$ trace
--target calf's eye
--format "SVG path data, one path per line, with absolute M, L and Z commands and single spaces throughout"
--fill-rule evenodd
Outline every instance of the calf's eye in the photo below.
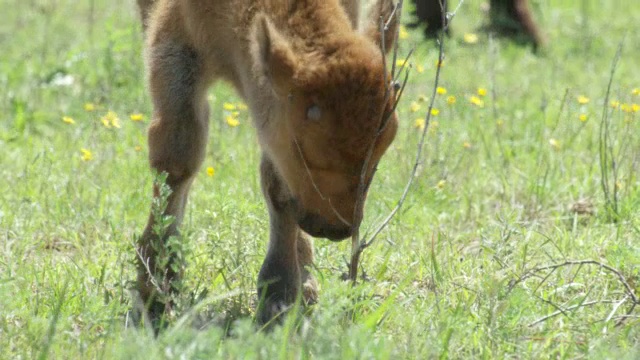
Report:
M 314 104 L 314 105 L 309 106 L 307 109 L 307 113 L 306 115 L 309 120 L 317 121 L 320 120 L 321 116 L 321 110 L 319 106 Z

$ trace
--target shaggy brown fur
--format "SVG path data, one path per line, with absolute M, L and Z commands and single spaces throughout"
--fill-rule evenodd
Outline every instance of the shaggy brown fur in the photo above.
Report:
M 380 49 L 379 18 L 389 18 L 393 8 L 392 0 L 378 0 L 363 27 L 359 29 L 358 0 L 158 0 L 138 0 L 142 20 L 146 27 L 146 60 L 150 91 L 154 107 L 153 120 L 149 130 L 150 163 L 154 169 L 168 173 L 167 184 L 173 189 L 165 213 L 176 218 L 166 237 L 175 235 L 182 219 L 190 185 L 204 157 L 208 134 L 208 109 L 205 92 L 214 81 L 222 79 L 232 84 L 249 106 L 262 150 L 261 181 L 270 216 L 270 240 L 267 255 L 258 277 L 258 294 L 262 300 L 257 315 L 259 322 L 266 323 L 285 309 L 302 293 L 307 302 L 314 302 L 317 291 L 315 281 L 304 268 L 313 262 L 312 245 L 306 234 L 337 240 L 348 237 L 361 220 L 363 201 L 357 201 L 360 175 L 364 170 L 366 185 L 370 183 L 377 163 L 395 136 L 397 121 L 393 113 L 386 128 L 380 131 L 383 115 L 390 112 L 395 97 L 388 94 L 389 88 Z M 152 248 L 154 220 L 151 216 L 137 249 L 141 255 L 137 287 L 152 319 L 158 319 L 172 305 L 159 301 L 147 268 L 153 268 L 157 255 Z M 392 20 L 385 39 L 393 39 L 398 25 Z M 362 168 L 370 146 L 374 151 L 367 169 Z M 173 281 L 180 276 L 168 267 L 165 274 Z M 384 49 L 392 49 L 391 41 L 387 41 Z
M 544 40 L 532 16 L 528 0 L 490 0 L 490 17 L 493 29 L 503 35 L 516 37 L 523 34 L 536 48 L 544 44 Z M 432 37 L 446 25 L 446 18 L 443 22 L 443 12 L 448 11 L 448 3 L 443 0 L 414 0 L 416 7 L 416 15 L 419 21 L 426 24 L 425 32 L 427 36 Z

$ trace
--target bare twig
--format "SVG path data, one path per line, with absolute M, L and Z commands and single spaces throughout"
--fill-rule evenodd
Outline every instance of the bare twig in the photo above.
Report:
M 552 306 L 552 307 L 556 309 L 556 312 L 565 316 L 566 317 L 568 317 L 567 310 L 568 309 L 564 309 L 559 305 L 558 305 L 550 300 L 540 297 L 534 294 L 534 296 L 540 300 L 541 301 Z
M 622 273 L 618 270 L 606 264 L 593 260 L 570 260 L 556 264 L 538 267 L 531 269 L 524 274 L 511 285 L 511 289 L 517 284 L 531 277 L 537 273 L 548 270 L 554 271 L 561 267 L 577 265 L 583 266 L 584 265 L 595 265 L 616 275 L 621 284 L 623 284 L 626 293 L 633 303 L 638 304 L 639 301 L 633 289 L 626 280 Z
M 625 38 L 622 38 L 612 62 L 608 84 L 604 102 L 602 118 L 600 123 L 599 140 L 599 150 L 601 177 L 601 185 L 607 210 L 608 216 L 613 216 L 613 220 L 617 221 L 619 216 L 618 211 L 618 197 L 616 184 L 618 175 L 618 169 L 614 156 L 613 145 L 611 144 L 610 123 L 608 104 L 612 85 L 615 72 L 617 68 L 617 64 L 620 59 Z M 613 177 L 610 180 L 608 172 L 611 168 Z
M 137 248 L 139 247 L 134 246 L 136 254 L 140 260 L 141 264 L 142 264 L 149 275 L 149 280 L 159 294 L 164 294 L 164 292 L 162 288 L 158 282 L 156 278 L 156 274 L 152 271 L 149 265 L 149 257 L 147 257 Z
M 390 97 L 394 94 L 394 89 L 395 83 L 390 83 L 386 78 L 387 63 L 386 58 L 386 32 L 389 26 L 396 16 L 396 32 L 392 35 L 395 39 L 395 43 L 391 73 L 390 78 L 394 82 L 398 47 L 398 36 L 403 0 L 400 0 L 393 9 L 389 17 L 386 21 L 381 16 L 379 22 L 379 29 L 381 38 L 380 45 L 384 72 L 385 95 L 383 103 L 381 105 L 382 115 L 379 128 L 369 146 L 365 160 L 362 165 L 353 216 L 354 220 L 351 227 L 352 231 L 352 250 L 348 276 L 354 286 L 357 279 L 358 267 L 361 250 L 359 251 L 361 241 L 359 230 L 362 217 L 362 210 L 366 186 L 366 178 L 374 148 L 379 136 L 382 134 L 398 103 L 400 96 L 396 96 L 394 101 L 393 110 L 387 113 L 385 110 Z M 381 1 L 380 6 L 385 6 Z M 379 9 L 381 14 L 383 9 Z
M 573 280 L 577 274 L 584 265 L 595 265 L 615 275 L 624 288 L 625 296 L 620 300 L 600 300 L 581 303 L 564 309 L 549 301 L 541 298 L 541 300 L 554 306 L 557 310 L 551 314 L 537 320 L 530 324 L 530 327 L 547 320 L 560 314 L 568 315 L 565 312 L 581 307 L 593 305 L 599 303 L 613 303 L 614 307 L 604 321 L 607 322 L 614 318 L 618 319 L 615 326 L 620 326 L 627 318 L 633 318 L 631 314 L 640 302 L 634 290 L 627 281 L 622 273 L 618 270 L 606 264 L 593 260 L 568 260 L 561 263 L 536 267 L 527 271 L 516 280 L 512 281 L 509 286 L 509 290 L 513 289 L 517 284 L 522 282 L 529 278 L 536 276 L 539 272 L 549 271 L 549 273 L 544 277 L 533 291 L 535 293 L 550 276 L 559 268 L 569 266 L 578 266 L 578 270 L 574 275 Z M 631 300 L 631 306 L 625 315 L 614 317 L 619 308 L 629 300 Z M 585 299 L 589 296 L 586 294 Z
M 618 316 L 614 316 L 613 319 L 640 319 L 640 315 L 620 315 Z
M 452 19 L 464 1 L 465 0 L 461 0 L 453 13 L 447 13 L 443 11 L 443 21 L 446 25 L 440 35 L 439 42 L 439 52 L 435 78 L 430 101 L 425 118 L 425 124 L 417 147 L 417 151 L 411 174 L 401 196 L 396 205 L 368 239 L 360 239 L 359 228 L 359 223 L 354 223 L 352 230 L 352 250 L 351 261 L 349 265 L 349 279 L 355 284 L 357 278 L 360 256 L 364 250 L 374 242 L 379 234 L 383 231 L 402 206 L 413 184 L 419 167 L 422 163 L 423 152 L 432 111 L 438 88 L 441 70 L 444 59 L 444 35 Z M 395 38 L 395 44 L 391 69 L 391 78 L 396 80 L 396 63 L 398 48 L 398 31 L 396 31 Z M 384 44 L 385 30 L 391 21 L 392 17 L 385 22 L 381 19 L 381 49 L 383 53 L 383 60 L 385 51 Z M 396 22 L 400 25 L 400 18 L 403 2 L 404 1 L 400 0 L 391 15 L 397 14 Z M 366 171 L 370 157 L 368 156 L 363 167 L 360 183 L 361 188 L 364 190 Z M 405 79 L 395 102 L 392 113 L 397 105 L 398 100 L 403 91 L 408 79 L 408 75 L 405 71 Z M 390 113 L 382 122 L 381 130 L 385 129 Z M 404 70 L 408 59 L 411 54 L 412 50 L 400 69 L 399 73 Z M 441 0 L 441 8 L 445 8 L 447 0 Z M 371 146 L 370 151 L 375 143 L 375 138 Z M 358 198 L 360 200 L 364 192 L 363 191 Z M 376 137 L 380 135 L 383 131 L 380 131 Z M 446 17 L 450 21 L 444 21 Z M 386 60 L 383 61 L 386 68 Z M 353 211 L 357 211 L 358 207 Z M 390 91 L 387 93 L 394 93 Z
M 616 322 L 615 326 L 617 327 L 621 326 L 624 321 L 628 318 L 632 318 L 631 313 L 634 311 L 635 307 L 639 304 L 636 302 L 632 304 L 631 308 L 627 311 L 626 315 L 620 317 L 620 319 Z
M 401 207 L 410 189 L 422 159 L 422 153 L 427 132 L 440 75 L 441 65 L 444 59 L 444 39 L 443 35 L 446 31 L 446 26 L 441 35 L 439 43 L 440 45 L 439 50 L 438 65 L 436 71 L 436 78 L 434 82 L 433 92 L 425 120 L 425 124 L 419 144 L 416 158 L 413 169 L 408 182 L 399 201 L 382 223 L 368 240 L 360 240 L 359 235 L 359 224 L 354 229 L 352 239 L 352 252 L 351 261 L 349 269 L 349 277 L 354 284 L 356 282 L 360 256 L 364 249 L 371 245 L 378 235 L 389 223 Z M 398 45 L 397 36 L 397 31 L 395 35 L 396 38 L 391 73 L 391 78 L 396 80 L 395 74 Z M 385 30 L 392 18 L 384 22 L 384 27 L 381 19 L 382 50 L 384 59 Z M 405 78 L 393 108 L 392 114 L 397 105 L 397 101 L 404 90 L 408 79 L 408 73 L 405 73 Z M 400 17 L 403 1 L 401 0 L 397 5 L 392 14 L 398 13 L 398 19 L 395 20 L 400 24 Z M 364 177 L 367 167 L 363 167 L 363 170 L 360 185 L 364 187 Z M 413 50 L 412 50 L 404 61 L 399 73 L 403 71 L 407 61 Z M 381 130 L 385 129 L 388 118 L 383 121 Z M 445 14 L 443 11 L 443 17 L 448 16 L 452 17 L 454 14 Z M 455 11 L 457 11 L 462 2 L 461 1 Z M 441 6 L 446 5 L 446 0 L 445 1 Z M 368 161 L 364 163 L 368 167 Z M 380 130 L 378 136 L 383 132 Z
M 616 269 L 610 266 L 594 260 L 569 260 L 559 264 L 549 265 L 540 267 L 530 270 L 528 274 L 547 270 L 556 269 L 560 267 L 576 265 L 595 265 L 615 274 L 620 282 L 624 287 L 627 294 L 631 299 L 634 303 L 638 304 L 638 298 L 635 293 L 633 289 L 629 284 L 622 273 Z M 526 274 L 517 281 L 520 282 L 525 279 L 530 277 Z
M 555 271 L 558 268 L 553 268 L 539 283 L 533 291 L 532 291 L 533 293 L 537 292 L 537 291 Z
M 612 310 L 605 320 L 605 322 L 609 322 L 617 311 L 620 306 L 625 303 L 628 298 L 628 296 L 625 296 L 623 299 L 616 303 Z
M 573 310 L 578 308 L 583 307 L 594 305 L 602 302 L 600 301 L 588 301 L 590 302 L 585 302 L 568 307 L 562 311 L 563 310 L 558 310 L 533 322 L 527 326 L 532 327 L 538 324 L 565 312 Z
M 388 224 L 402 206 L 414 181 L 418 168 L 422 162 L 422 156 L 428 128 L 431 118 L 431 114 L 436 96 L 436 93 L 439 82 L 441 70 L 441 65 L 444 59 L 444 34 L 449 23 L 445 26 L 439 40 L 439 48 L 438 65 L 436 68 L 436 72 L 432 94 L 425 118 L 425 126 L 423 129 L 420 140 L 417 147 L 417 151 L 413 167 L 409 179 L 401 196 L 395 207 L 391 211 L 379 226 L 373 233 L 368 241 L 365 241 L 362 245 L 363 248 L 370 246 L 380 233 Z
M 439 54 L 434 83 L 428 109 L 425 116 L 425 126 L 422 131 L 421 137 L 417 147 L 417 151 L 413 167 L 409 179 L 401 196 L 395 207 L 391 211 L 388 215 L 373 233 L 369 239 L 362 244 L 363 249 L 371 245 L 382 231 L 389 223 L 402 206 L 414 181 L 418 169 L 422 162 L 422 154 L 424 147 L 427 132 L 431 118 L 431 113 L 435 100 L 441 72 L 441 68 L 444 60 L 444 35 L 450 24 L 448 20 L 440 35 L 439 40 Z M 447 14 L 443 11 L 443 17 L 448 17 L 449 21 L 453 18 L 464 1 L 460 1 L 453 13 Z M 445 6 L 447 0 L 443 0 L 441 6 Z

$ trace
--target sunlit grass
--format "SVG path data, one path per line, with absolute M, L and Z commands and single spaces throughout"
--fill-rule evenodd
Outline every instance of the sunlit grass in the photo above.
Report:
M 614 326 L 630 309 L 628 302 L 615 307 L 626 295 L 618 278 L 596 267 L 568 267 L 512 285 L 530 268 L 569 260 L 591 259 L 613 266 L 639 293 L 640 119 L 639 33 L 631 31 L 640 19 L 632 1 L 587 2 L 586 10 L 571 0 L 538 1 L 537 13 L 550 42 L 540 55 L 502 39 L 492 39 L 480 28 L 484 17 L 474 4 L 462 7 L 445 42 L 446 62 L 439 64 L 435 43 L 422 40 L 420 30 L 401 29 L 401 55 L 416 45 L 416 55 L 408 60 L 412 75 L 399 108 L 400 130 L 380 165 L 368 199 L 362 231 L 372 230 L 395 205 L 410 174 L 432 91 L 436 65 L 443 71 L 427 133 L 426 156 L 419 164 L 416 182 L 406 202 L 378 242 L 364 252 L 362 268 L 368 277 L 354 288 L 341 280 L 350 246 L 316 239 L 317 276 L 322 287 L 320 301 L 301 325 L 292 320 L 270 333 L 258 332 L 252 323 L 257 273 L 266 250 L 268 219 L 258 180 L 259 149 L 246 106 L 228 86 L 219 83 L 210 90 L 211 119 L 209 148 L 201 172 L 194 184 L 182 232 L 190 253 L 177 320 L 156 339 L 143 329 L 127 328 L 131 282 L 135 277 L 133 245 L 149 214 L 152 175 L 148 168 L 146 130 L 152 117 L 142 69 L 141 36 L 132 2 L 11 2 L 0 30 L 0 109 L 4 119 L 0 123 L 0 190 L 0 357 L 100 358 L 439 358 L 637 358 L 640 353 L 638 308 L 619 326 Z M 609 217 L 602 192 L 599 144 L 603 114 L 610 120 L 611 144 L 616 161 L 615 188 L 619 204 L 617 217 Z M 612 58 L 625 32 L 627 37 L 608 101 L 605 97 Z M 591 301 L 601 301 L 537 323 L 552 312 Z M 587 10 L 588 22 L 580 20 Z

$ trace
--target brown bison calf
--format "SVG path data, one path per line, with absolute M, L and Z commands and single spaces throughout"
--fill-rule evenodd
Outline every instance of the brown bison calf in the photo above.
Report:
M 159 270 L 157 245 L 176 233 L 183 216 L 190 186 L 203 160 L 208 139 L 208 107 L 205 92 L 214 81 L 222 79 L 232 84 L 249 106 L 262 152 L 260 169 L 261 183 L 270 218 L 270 239 L 267 254 L 258 277 L 259 306 L 257 320 L 264 324 L 282 312 L 299 297 L 311 303 L 317 295 L 316 283 L 305 267 L 313 262 L 312 244 L 307 235 L 338 240 L 348 237 L 361 220 L 363 202 L 359 197 L 371 182 L 377 163 L 395 136 L 397 121 L 392 111 L 395 96 L 391 92 L 381 50 L 393 48 L 389 40 L 382 46 L 381 39 L 393 39 L 398 24 L 392 19 L 384 37 L 379 32 L 379 18 L 388 19 L 394 10 L 391 0 L 378 0 L 363 27 L 358 29 L 358 0 L 337 0 L 138 0 L 146 30 L 146 62 L 150 92 L 153 102 L 153 118 L 148 135 L 150 163 L 153 169 L 167 174 L 166 183 L 172 190 L 164 214 L 176 219 L 160 237 L 155 229 L 156 217 L 151 215 L 138 245 L 139 265 L 137 288 L 152 320 L 158 320 L 173 304 L 161 297 L 153 272 L 158 270 L 171 281 L 177 280 L 180 274 L 171 263 Z
M 489 13 L 493 29 L 499 33 L 509 36 L 523 35 L 537 47 L 543 44 L 544 40 L 535 22 L 531 13 L 528 0 L 490 0 L 490 9 Z M 448 9 L 448 1 L 442 0 L 414 0 L 416 8 L 416 15 L 419 21 L 426 24 L 425 33 L 429 36 L 433 36 L 445 26 L 447 20 L 443 15 Z

